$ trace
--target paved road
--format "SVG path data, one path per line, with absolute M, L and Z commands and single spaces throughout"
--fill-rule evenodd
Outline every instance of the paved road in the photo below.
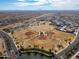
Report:
M 7 51 L 10 57 L 12 55 L 12 51 L 16 53 L 17 51 L 17 49 L 12 39 L 6 32 L 0 31 L 0 37 L 1 35 L 3 39 L 4 39 L 7 46 Z
M 4 39 L 6 46 L 7 52 L 9 57 L 10 55 L 10 50 L 11 48 L 9 42 L 8 44 L 8 40 L 5 40 L 3 37 L 3 35 L 1 31 L 0 32 L 0 36 Z
M 61 51 L 57 53 L 57 56 L 60 57 L 61 56 L 65 59 L 71 59 L 71 57 L 73 57 L 79 50 L 79 29 L 78 32 L 76 36 L 75 41 L 71 43 L 71 44 Z
M 71 58 L 72 59 L 74 59 L 78 54 L 79 56 L 79 51 Z

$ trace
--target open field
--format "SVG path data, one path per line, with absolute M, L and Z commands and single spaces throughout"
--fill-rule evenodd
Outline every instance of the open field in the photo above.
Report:
M 23 47 L 25 49 L 30 48 L 37 47 L 41 49 L 42 48 L 47 51 L 51 50 L 50 49 L 55 52 L 57 52 L 62 49 L 69 45 L 69 43 L 73 41 L 74 39 L 74 35 L 70 33 L 63 32 L 58 30 L 56 30 L 56 27 L 52 25 L 48 25 L 50 24 L 47 22 L 44 22 L 40 23 L 40 24 L 29 27 L 27 29 L 23 29 L 19 31 L 14 32 L 13 35 L 13 36 L 15 39 L 16 44 L 18 48 Z

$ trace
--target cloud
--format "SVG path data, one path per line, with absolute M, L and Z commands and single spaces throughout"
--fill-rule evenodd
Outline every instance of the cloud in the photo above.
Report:
M 70 2 L 67 0 L 53 0 L 53 3 L 50 4 L 56 7 L 60 7 L 64 6 L 68 3 Z
M 14 3 L 11 4 L 21 7 L 32 6 L 41 6 L 49 2 L 46 1 L 48 0 L 29 0 L 29 2 L 25 0 L 18 0 L 18 2 Z M 32 1 L 37 1 L 35 2 Z
M 24 2 L 19 2 L 15 3 L 11 3 L 16 6 L 23 7 L 27 6 L 28 4 Z
M 51 6 L 56 9 L 75 9 L 73 8 L 78 9 L 79 7 L 78 8 L 79 5 L 79 0 L 51 0 L 53 1 L 49 1 Z
M 60 9 L 68 9 L 72 8 L 72 10 L 75 6 L 75 8 L 79 8 L 78 5 L 79 7 L 79 0 L 18 0 L 16 1 L 18 2 L 12 3 L 13 5 L 21 7 L 34 6 L 34 7 L 37 6 L 40 8 L 40 6 L 50 6 L 48 7 L 52 6 L 52 10 L 53 8 Z

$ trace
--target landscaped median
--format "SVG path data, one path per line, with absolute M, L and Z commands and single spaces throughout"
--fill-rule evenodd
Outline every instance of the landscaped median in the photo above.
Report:
M 44 55 L 48 57 L 52 57 L 53 55 L 54 54 L 50 51 L 46 51 L 42 49 L 36 48 L 29 48 L 27 49 L 21 49 L 21 53 L 23 54 L 30 53 L 38 53 Z

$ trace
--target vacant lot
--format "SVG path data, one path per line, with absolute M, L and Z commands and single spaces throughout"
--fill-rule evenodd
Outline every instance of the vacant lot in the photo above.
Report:
M 30 48 L 36 47 L 40 48 L 41 50 L 41 48 L 47 50 L 45 51 L 49 51 L 49 49 L 50 49 L 55 52 L 57 52 L 62 49 L 66 47 L 67 45 L 68 47 L 68 44 L 74 40 L 74 35 L 69 33 L 63 32 L 60 31 L 55 29 L 55 26 L 51 25 L 50 26 L 48 22 L 45 22 L 45 23 L 32 26 L 26 29 L 21 30 L 13 33 L 13 37 L 15 38 L 16 43 L 19 48 L 22 47 L 25 49 L 29 48 L 32 47 Z

